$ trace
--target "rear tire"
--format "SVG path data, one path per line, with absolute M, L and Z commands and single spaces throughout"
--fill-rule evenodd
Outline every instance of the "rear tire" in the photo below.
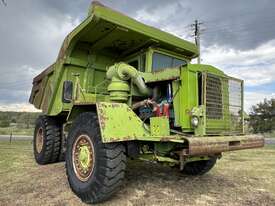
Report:
M 187 163 L 184 167 L 182 171 L 182 173 L 189 175 L 202 175 L 210 171 L 214 166 L 216 162 L 217 158 L 212 158 L 208 160 L 206 160 L 196 161 Z
M 39 116 L 36 122 L 34 134 L 33 146 L 34 156 L 37 163 L 41 165 L 58 162 L 59 160 L 60 155 L 61 151 L 61 127 L 56 120 L 52 117 L 47 116 L 43 115 L 44 116 Z
M 120 143 L 102 143 L 97 115 L 92 112 L 81 113 L 75 120 L 68 135 L 66 157 L 66 169 L 68 181 L 73 192 L 85 203 L 98 203 L 106 200 L 109 198 L 118 190 L 122 183 L 124 178 L 126 166 L 126 158 L 124 145 Z

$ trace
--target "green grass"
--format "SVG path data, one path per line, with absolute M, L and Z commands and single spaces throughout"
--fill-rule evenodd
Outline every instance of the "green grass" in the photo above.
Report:
M 28 128 L 30 129 L 24 128 L 20 128 L 8 127 L 4 128 L 0 127 L 0 135 L 10 135 L 12 131 L 13 136 L 14 135 L 21 135 L 32 136 L 33 134 L 33 128 Z
M 0 172 L 6 171 L 8 175 L 13 173 L 12 172 L 12 171 L 23 172 L 24 169 L 26 165 L 22 165 L 28 160 L 29 161 L 32 150 L 31 143 L 31 141 L 14 141 L 10 144 L 9 141 L 0 141 L 0 157 L 1 155 L 0 164 Z M 33 164 L 30 165 L 33 166 Z

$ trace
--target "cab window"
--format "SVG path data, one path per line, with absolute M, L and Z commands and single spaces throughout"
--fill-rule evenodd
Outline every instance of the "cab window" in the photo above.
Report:
M 157 71 L 165 68 L 169 68 L 181 66 L 181 65 L 186 64 L 186 61 L 173 57 L 163 54 L 155 52 L 154 51 L 153 56 L 152 71 Z
M 138 56 L 133 59 L 132 59 L 127 62 L 130 66 L 132 66 L 138 70 L 142 72 L 145 72 L 146 56 L 147 55 L 143 54 L 139 56 Z

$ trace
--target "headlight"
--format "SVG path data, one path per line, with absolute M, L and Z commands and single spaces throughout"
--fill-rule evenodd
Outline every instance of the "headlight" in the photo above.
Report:
M 191 122 L 192 126 L 197 127 L 199 123 L 199 118 L 197 116 L 193 116 L 191 120 Z

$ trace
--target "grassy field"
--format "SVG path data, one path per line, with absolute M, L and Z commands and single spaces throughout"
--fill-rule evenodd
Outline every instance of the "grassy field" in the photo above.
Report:
M 275 138 L 275 131 L 273 131 L 269 133 L 265 133 L 262 135 L 266 138 Z
M 267 205 L 275 205 L 275 146 L 268 146 L 262 149 L 233 152 L 225 154 L 223 158 L 219 160 L 215 168 L 209 173 L 200 177 L 190 177 L 182 175 L 175 169 L 151 163 L 138 161 L 129 161 L 126 178 L 123 188 L 111 200 L 101 205 L 131 205 L 135 206 L 144 205 L 193 205 L 197 206 L 214 205 L 231 205 L 235 206 L 246 205 L 260 206 Z M 13 142 L 11 145 L 7 142 L 1 141 L 0 146 L 0 205 L 84 205 L 71 191 L 67 182 L 65 172 L 64 163 L 60 163 L 44 166 L 39 166 L 35 164 L 32 156 L 32 146 L 30 141 L 23 141 Z
M 34 128 L 22 128 L 8 127 L 2 128 L 4 127 L 0 127 L 0 135 L 10 135 L 12 133 L 14 135 L 21 135 L 32 136 L 33 134 Z

